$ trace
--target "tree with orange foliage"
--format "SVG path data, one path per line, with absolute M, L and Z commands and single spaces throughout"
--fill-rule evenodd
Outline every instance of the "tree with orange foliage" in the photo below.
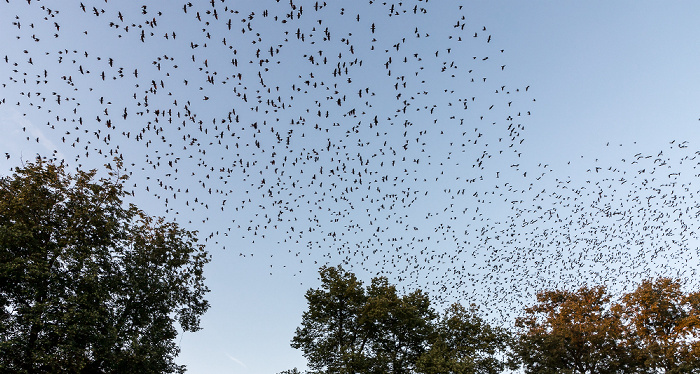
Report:
M 516 327 L 520 329 L 519 336 L 514 347 L 514 352 L 523 364 L 526 373 L 588 373 L 592 374 L 613 373 L 628 373 L 635 370 L 624 347 L 620 343 L 623 336 L 623 327 L 619 313 L 611 307 L 611 297 L 603 285 L 590 288 L 584 286 L 576 291 L 559 290 L 539 292 L 537 296 L 537 304 L 525 309 L 525 316 L 517 319 Z
M 640 373 L 700 373 L 700 292 L 686 294 L 681 289 L 680 279 L 660 278 L 655 280 L 644 280 L 634 292 L 624 295 L 620 304 L 615 307 L 621 314 L 625 329 L 625 342 L 634 358 L 640 365 Z

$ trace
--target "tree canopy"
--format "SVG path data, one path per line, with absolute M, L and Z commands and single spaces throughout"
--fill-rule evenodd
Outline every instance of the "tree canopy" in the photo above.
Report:
M 617 307 L 622 315 L 626 330 L 625 342 L 634 358 L 639 364 L 641 372 L 654 373 L 661 371 L 667 373 L 700 373 L 700 292 L 686 293 L 682 291 L 680 281 L 669 278 L 661 278 L 653 280 L 644 280 L 635 291 L 624 295 L 621 302 Z
M 473 305 L 466 307 L 458 303 L 450 305 L 441 314 L 434 311 L 427 294 L 417 290 L 402 296 L 384 277 L 375 277 L 366 288 L 355 275 L 339 266 L 320 268 L 321 288 L 307 290 L 308 310 L 303 313 L 301 324 L 292 340 L 292 347 L 302 350 L 311 373 L 337 373 L 496 374 L 518 369 L 531 374 L 603 374 L 700 373 L 700 292 L 684 292 L 680 279 L 662 278 L 644 280 L 633 291 L 613 297 L 603 285 L 581 287 L 575 290 L 544 290 L 538 293 L 536 303 L 524 309 L 522 316 L 516 319 L 514 328 L 492 326 L 479 316 L 479 309 Z M 300 373 L 296 368 L 282 373 Z
M 623 333 L 619 314 L 610 311 L 609 306 L 611 299 L 604 286 L 591 287 L 582 287 L 576 291 L 552 290 L 541 292 L 537 295 L 538 304 L 525 309 L 525 316 L 518 319 L 515 325 L 521 329 L 516 350 L 528 373 L 557 373 L 561 372 L 580 373 L 620 373 L 627 369 L 625 351 L 621 345 Z
M 515 350 L 527 373 L 667 373 L 700 373 L 700 292 L 683 292 L 680 279 L 663 278 L 643 280 L 634 291 L 624 294 L 615 302 L 603 286 L 583 287 L 575 291 L 555 290 L 542 291 L 537 296 L 538 304 L 525 309 L 525 316 L 517 320 L 518 338 Z
M 428 374 L 442 374 L 473 373 L 493 374 L 502 372 L 509 368 L 514 368 L 512 361 L 507 359 L 506 355 L 510 349 L 510 334 L 506 329 L 490 325 L 480 317 L 477 308 L 472 305 L 468 309 L 460 304 L 452 304 L 445 311 L 435 326 L 433 337 L 429 342 L 429 349 L 418 359 L 417 372 Z
M 458 304 L 453 305 L 440 317 L 434 310 L 427 295 L 419 289 L 401 296 L 385 277 L 374 277 L 369 286 L 364 287 L 354 274 L 339 267 L 321 267 L 321 288 L 307 291 L 308 310 L 303 313 L 301 327 L 297 328 L 291 347 L 302 349 L 312 373 L 495 373 L 503 369 L 506 364 L 502 354 L 507 348 L 508 336 L 504 330 L 493 328 L 478 316 L 474 308 L 467 309 Z
M 123 372 L 160 373 L 183 372 L 185 367 L 173 363 L 179 351 L 175 341 L 178 326 L 182 331 L 198 331 L 201 316 L 210 304 L 203 298 L 208 290 L 204 283 L 203 268 L 210 258 L 202 245 L 198 244 L 195 234 L 161 218 L 150 217 L 133 205 L 126 205 L 123 200 L 126 194 L 122 187 L 125 177 L 119 175 L 120 161 L 115 159 L 114 169 L 108 164 L 109 178 L 96 179 L 96 171 L 67 173 L 63 164 L 56 164 L 39 159 L 14 170 L 14 174 L 0 179 L 0 342 L 0 371 L 22 373 L 72 372 L 77 373 L 108 373 Z

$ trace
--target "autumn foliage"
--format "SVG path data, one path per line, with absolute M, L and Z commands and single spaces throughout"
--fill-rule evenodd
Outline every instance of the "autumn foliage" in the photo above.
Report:
M 525 315 L 517 320 L 518 336 L 514 350 L 528 373 L 700 373 L 700 292 L 685 293 L 681 290 L 682 284 L 679 279 L 660 278 L 653 280 L 645 280 L 632 292 L 625 294 L 615 302 L 604 286 L 582 287 L 575 291 L 556 290 L 540 292 L 537 297 L 537 304 L 525 309 Z
M 682 292 L 680 281 L 664 278 L 644 281 L 635 292 L 625 295 L 620 304 L 615 306 L 621 311 L 626 334 L 625 341 L 635 361 L 649 372 L 681 373 L 700 372 L 700 292 L 687 294 Z

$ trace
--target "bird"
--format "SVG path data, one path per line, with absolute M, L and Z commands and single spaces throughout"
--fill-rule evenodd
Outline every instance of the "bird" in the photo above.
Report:
M 370 2 L 349 6 L 333 2 L 318 2 L 310 8 L 264 0 L 248 4 L 226 0 L 170 6 L 133 7 L 109 1 L 87 12 L 85 5 L 56 4 L 51 12 L 34 2 L 23 6 L 21 16 L 2 24 L 2 32 L 15 37 L 6 48 L 1 81 L 8 100 L 32 123 L 50 122 L 43 128 L 28 126 L 17 139 L 26 146 L 54 148 L 76 165 L 99 165 L 116 157 L 123 160 L 133 193 L 172 218 L 199 230 L 199 237 L 214 251 L 223 251 L 224 243 L 241 243 L 240 262 L 268 261 L 275 277 L 281 269 L 275 261 L 282 261 L 294 275 L 338 263 L 363 272 L 391 276 L 401 287 L 425 289 L 442 303 L 457 299 L 495 305 L 494 296 L 503 300 L 499 308 L 533 299 L 535 289 L 638 276 L 653 267 L 663 273 L 672 264 L 692 277 L 696 270 L 676 261 L 685 251 L 697 233 L 694 177 L 697 162 L 690 146 L 680 140 L 660 150 L 626 153 L 622 146 L 619 159 L 538 160 L 528 143 L 535 123 L 537 82 L 521 83 L 507 75 L 517 63 L 498 45 L 506 36 L 475 21 L 459 2 Z M 496 312 L 505 318 L 518 312 L 506 309 Z M 6 161 L 15 154 L 6 149 Z

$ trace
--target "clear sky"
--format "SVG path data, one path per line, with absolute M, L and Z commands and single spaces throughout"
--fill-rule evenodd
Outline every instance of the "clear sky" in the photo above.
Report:
M 99 167 L 120 154 L 129 172 L 134 203 L 151 214 L 165 216 L 199 232 L 213 258 L 206 270 L 212 308 L 203 318 L 203 331 L 181 335 L 179 360 L 193 373 L 264 374 L 304 366 L 305 359 L 288 345 L 306 307 L 304 291 L 318 285 L 319 266 L 342 264 L 365 280 L 382 274 L 405 289 L 422 288 L 435 298 L 437 307 L 447 302 L 478 303 L 492 320 L 507 323 L 541 289 L 603 282 L 615 291 L 629 289 L 640 278 L 656 275 L 679 276 L 697 287 L 698 243 L 697 165 L 700 86 L 700 4 L 694 1 L 370 1 L 354 2 L 278 1 L 149 2 L 83 1 L 42 2 L 12 1 L 0 3 L 0 169 L 3 173 L 38 154 L 63 159 L 73 168 Z

